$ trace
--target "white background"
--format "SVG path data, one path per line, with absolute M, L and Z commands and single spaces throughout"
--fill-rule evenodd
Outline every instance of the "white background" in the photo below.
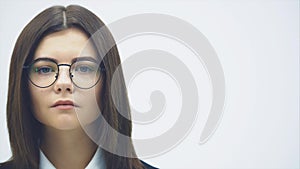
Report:
M 203 145 L 198 144 L 200 135 L 207 117 L 205 113 L 209 108 L 210 102 L 204 99 L 210 97 L 209 86 L 208 78 L 204 76 L 201 63 L 192 62 L 188 66 L 194 71 L 198 67 L 201 77 L 195 77 L 199 90 L 204 92 L 199 98 L 200 112 L 192 130 L 182 143 L 164 154 L 144 160 L 153 165 L 162 168 L 286 168 L 290 169 L 299 168 L 299 1 L 294 0 L 260 1 L 247 2 L 243 1 L 188 1 L 148 1 L 129 1 L 125 2 L 119 1 L 112 2 L 106 1 L 66 1 L 62 2 L 57 0 L 49 2 L 29 1 L 20 2 L 14 1 L 6 2 L 0 1 L 0 19 L 1 23 L 0 30 L 0 75 L 1 79 L 0 86 L 0 161 L 6 161 L 11 156 L 6 123 L 6 102 L 10 59 L 14 44 L 19 34 L 26 24 L 37 14 L 47 7 L 54 5 L 60 5 L 77 4 L 85 6 L 96 14 L 106 23 L 111 23 L 126 16 L 142 13 L 159 13 L 171 15 L 182 19 L 191 24 L 204 34 L 216 51 L 224 70 L 226 85 L 226 103 L 222 120 L 213 136 Z M 176 119 L 168 120 L 165 115 L 164 120 L 152 125 L 156 129 L 152 131 L 144 126 L 134 125 L 134 137 L 154 137 L 168 129 Z M 120 52 L 123 61 L 130 54 L 128 47 L 142 40 L 148 41 L 142 48 L 156 48 L 153 36 L 137 39 L 133 39 L 129 45 L 120 45 Z M 132 83 L 129 92 L 132 96 L 138 88 L 139 82 L 146 81 L 150 88 L 152 81 L 145 75 L 136 79 L 137 83 Z M 165 75 L 157 75 L 161 84 L 165 84 L 168 79 Z M 148 102 L 137 104 L 137 108 L 147 108 Z M 174 103 L 181 100 L 174 98 Z M 179 46 L 176 50 L 180 50 Z

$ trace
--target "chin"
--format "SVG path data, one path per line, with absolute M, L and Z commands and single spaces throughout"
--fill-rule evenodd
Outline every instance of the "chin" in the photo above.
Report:
M 51 125 L 54 128 L 60 130 L 72 130 L 76 129 L 81 128 L 80 124 L 77 118 L 78 117 L 67 117 L 69 116 L 65 117 L 63 114 L 63 117 L 60 117 L 55 120 L 55 123 Z
M 52 127 L 58 130 L 65 131 L 69 131 L 81 128 L 81 126 L 80 125 L 70 124 L 66 124 L 62 125 L 56 125 Z

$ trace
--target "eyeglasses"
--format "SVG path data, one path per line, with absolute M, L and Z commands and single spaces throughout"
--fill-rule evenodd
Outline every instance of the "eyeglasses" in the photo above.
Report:
M 88 89 L 94 87 L 98 82 L 101 76 L 101 72 L 105 71 L 104 66 L 102 61 L 101 64 L 95 60 L 88 57 L 83 58 L 78 58 L 70 64 L 59 64 L 54 60 L 50 58 L 39 58 L 35 60 L 30 65 L 22 67 L 27 70 L 27 74 L 31 83 L 38 87 L 42 88 L 46 88 L 54 84 L 58 78 L 59 74 L 59 66 L 69 66 L 69 76 L 73 84 L 79 88 L 84 89 Z

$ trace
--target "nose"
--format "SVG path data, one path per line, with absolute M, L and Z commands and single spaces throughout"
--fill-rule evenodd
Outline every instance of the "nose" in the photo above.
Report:
M 54 89 L 56 93 L 66 92 L 73 93 L 74 91 L 74 87 L 70 77 L 69 71 L 69 67 L 67 66 L 61 66 L 59 71 L 58 76 L 55 83 L 54 84 Z

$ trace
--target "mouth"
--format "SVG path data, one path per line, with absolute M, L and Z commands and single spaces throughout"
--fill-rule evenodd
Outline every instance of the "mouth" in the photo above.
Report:
M 66 100 L 60 100 L 56 102 L 50 107 L 53 108 L 54 108 L 62 110 L 75 109 L 73 108 L 80 107 L 73 102 L 74 101 Z

